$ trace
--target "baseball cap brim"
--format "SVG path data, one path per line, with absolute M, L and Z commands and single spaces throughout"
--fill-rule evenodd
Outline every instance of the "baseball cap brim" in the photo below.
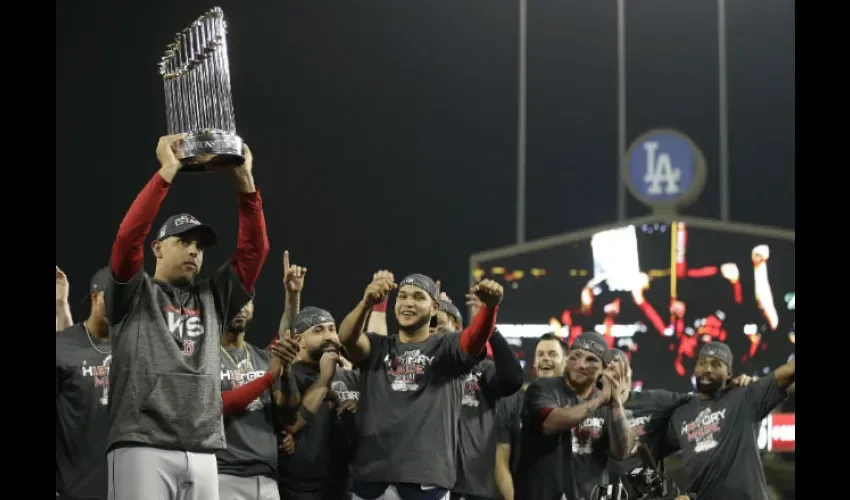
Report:
M 217 242 L 217 235 L 212 227 L 206 224 L 201 224 L 197 225 L 186 225 L 174 230 L 169 234 L 165 235 L 161 240 L 173 236 L 178 236 L 190 232 L 195 232 L 198 234 L 201 245 L 206 248 L 214 246 Z

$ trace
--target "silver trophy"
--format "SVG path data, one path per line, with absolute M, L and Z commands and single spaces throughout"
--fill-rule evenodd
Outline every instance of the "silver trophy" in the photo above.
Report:
M 168 46 L 159 64 L 159 70 L 164 84 L 168 134 L 188 133 L 184 144 L 183 171 L 194 172 L 206 172 L 216 167 L 241 165 L 244 161 L 242 139 L 236 134 L 232 96 L 224 14 L 220 8 L 215 7 L 199 18 L 181 32 L 175 35 L 174 41 Z

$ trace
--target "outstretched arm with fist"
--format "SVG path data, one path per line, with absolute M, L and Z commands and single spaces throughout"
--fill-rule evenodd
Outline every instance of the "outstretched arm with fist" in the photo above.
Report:
M 339 327 L 338 334 L 340 340 L 348 352 L 349 357 L 354 364 L 359 363 L 368 357 L 370 353 L 371 346 L 368 336 L 361 334 L 369 313 L 374 305 L 384 300 L 397 286 L 391 272 L 376 273 L 371 283 L 367 286 L 362 299 L 354 309 L 344 318 Z

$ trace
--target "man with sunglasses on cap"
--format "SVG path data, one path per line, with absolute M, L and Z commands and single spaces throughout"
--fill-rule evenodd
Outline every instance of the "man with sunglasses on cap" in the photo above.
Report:
M 730 348 L 722 342 L 710 342 L 700 349 L 694 373 L 697 387 L 697 395 L 672 413 L 667 443 L 681 449 L 686 473 L 686 491 L 695 494 L 699 500 L 768 500 L 768 496 L 765 477 L 757 444 L 758 424 L 787 397 L 787 390 L 795 379 L 795 359 L 781 366 L 769 375 L 741 388 L 728 386 L 728 380 L 732 377 L 733 355 Z
M 496 406 L 501 399 L 512 395 L 521 389 L 524 380 L 522 367 L 505 338 L 495 329 L 487 345 L 488 358 L 477 363 L 464 377 L 461 406 L 457 464 L 457 478 L 451 493 L 452 500 L 480 500 L 495 499 L 497 495 L 493 464 L 496 451 Z M 455 332 L 460 331 L 462 324 L 462 315 L 445 294 L 440 293 L 437 332 L 444 333 L 443 326 L 448 318 Z M 471 309 L 474 315 L 481 304 L 471 292 Z M 440 318 L 441 313 L 447 318 Z
M 290 500 L 340 500 L 349 498 L 349 467 L 353 453 L 354 439 L 354 414 L 359 396 L 359 381 L 357 373 L 340 367 L 340 344 L 333 316 L 326 310 L 310 306 L 299 311 L 293 324 L 294 333 L 301 347 L 298 362 L 292 366 L 291 374 L 302 397 L 296 423 L 288 430 L 296 437 L 298 443 L 293 454 L 280 456 L 281 470 L 281 497 Z
M 626 420 L 621 397 L 625 378 L 624 369 L 618 362 L 606 367 L 610 359 L 607 341 L 596 332 L 584 332 L 575 340 L 567 359 L 565 377 L 540 379 L 531 383 L 527 389 L 522 434 L 522 444 L 516 480 L 516 497 L 525 500 L 556 500 L 565 495 L 569 500 L 590 500 L 593 490 L 601 481 L 609 456 L 618 460 L 627 457 L 634 446 L 635 438 Z M 596 389 L 596 382 L 602 376 L 602 391 Z
M 185 133 L 160 138 L 156 153 L 161 166 L 138 195 L 122 221 L 112 249 L 111 268 L 113 280 L 106 292 L 106 306 L 112 340 L 114 363 L 109 375 L 110 391 L 108 435 L 109 499 L 127 500 L 157 498 L 191 500 L 215 500 L 219 499 L 216 451 L 226 447 L 222 418 L 220 338 L 224 329 L 247 304 L 269 249 L 260 195 L 254 185 L 252 154 L 245 145 L 243 165 L 229 170 L 238 189 L 239 225 L 237 248 L 232 258 L 209 278 L 196 279 L 202 267 L 204 250 L 217 242 L 213 229 L 187 213 L 169 217 L 156 233 L 151 249 L 157 263 L 154 277 L 143 271 L 144 244 L 163 200 L 182 165 L 180 161 Z M 269 389 L 274 383 L 271 373 L 262 376 Z
M 435 281 L 418 273 L 407 277 L 397 286 L 389 274 L 377 278 L 369 284 L 360 303 L 341 323 L 339 337 L 360 373 L 361 396 L 357 416 L 357 443 L 353 464 L 354 498 L 368 500 L 446 500 L 456 479 L 457 436 L 463 377 L 486 353 L 486 344 L 495 327 L 496 313 L 503 294 L 503 288 L 493 281 L 483 280 L 472 289 L 484 303 L 479 312 L 463 332 L 432 335 L 429 330 L 431 318 L 438 312 L 438 291 Z M 394 311 L 399 327 L 398 335 L 385 336 L 361 332 L 368 313 L 374 304 L 398 287 Z
M 56 461 L 58 498 L 71 500 L 78 499 L 106 500 L 107 496 L 107 468 L 105 454 L 107 431 L 107 406 L 109 399 L 109 386 L 108 375 L 112 359 L 109 332 L 104 304 L 104 291 L 112 279 L 109 268 L 102 268 L 92 277 L 88 297 L 91 303 L 90 314 L 84 322 L 68 327 L 56 337 Z

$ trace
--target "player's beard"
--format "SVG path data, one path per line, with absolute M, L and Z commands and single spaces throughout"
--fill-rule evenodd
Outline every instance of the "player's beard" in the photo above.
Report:
M 696 386 L 699 393 L 710 396 L 715 394 L 719 390 L 723 387 L 723 381 L 718 379 L 712 378 L 710 382 L 703 382 L 701 377 L 697 377 L 697 381 Z
M 241 318 L 234 318 L 231 322 L 228 327 L 228 332 L 237 335 L 243 334 L 247 331 L 249 320 Z
M 311 361 L 317 363 L 321 360 L 322 355 L 326 352 L 331 351 L 340 352 L 340 348 L 337 344 L 332 341 L 324 341 L 318 348 L 308 352 L 308 355 Z
M 414 323 L 408 326 L 403 326 L 399 323 L 399 328 L 400 332 L 407 334 L 415 333 L 424 326 L 430 324 L 431 320 L 431 316 L 425 316 L 420 318 Z

